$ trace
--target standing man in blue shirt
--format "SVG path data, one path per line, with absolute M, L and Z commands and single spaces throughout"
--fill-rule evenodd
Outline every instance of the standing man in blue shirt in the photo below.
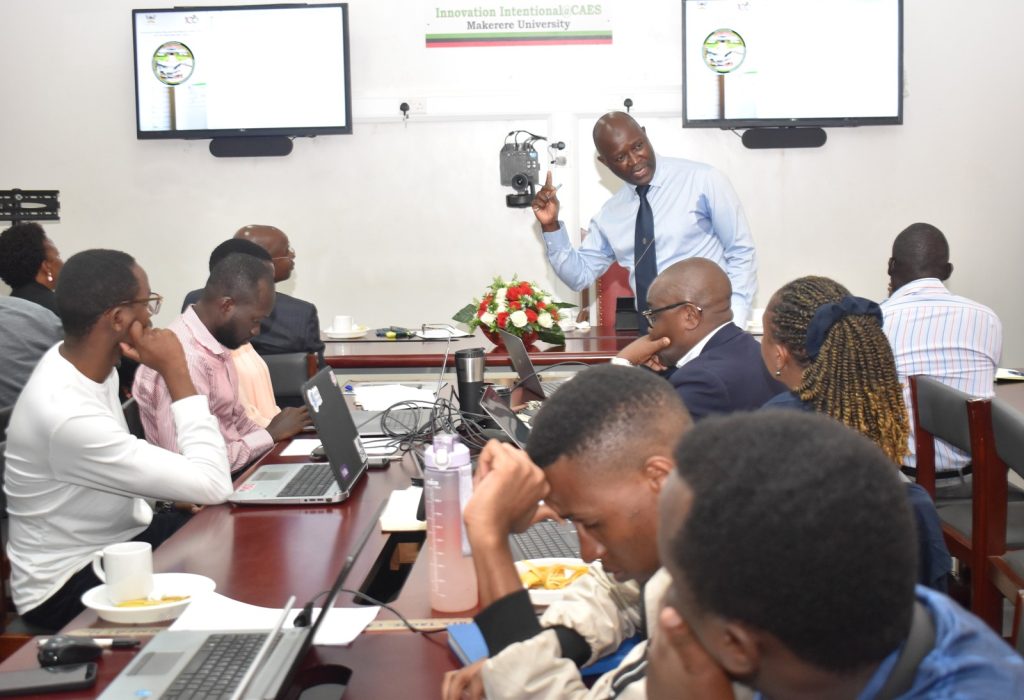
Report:
M 723 174 L 706 164 L 675 158 L 657 157 L 644 129 L 628 113 L 612 112 L 599 118 L 592 133 L 600 161 L 628 185 L 621 188 L 591 221 L 588 235 L 578 249 L 571 246 L 564 224 L 558 220 L 559 204 L 549 171 L 546 182 L 531 205 L 544 233 L 548 259 L 559 278 L 576 291 L 587 287 L 615 261 L 628 269 L 639 312 L 646 309 L 646 291 L 658 273 L 676 262 L 693 257 L 709 258 L 724 269 L 731 280 L 734 323 L 744 329 L 757 287 L 755 251 L 752 236 L 736 192 Z

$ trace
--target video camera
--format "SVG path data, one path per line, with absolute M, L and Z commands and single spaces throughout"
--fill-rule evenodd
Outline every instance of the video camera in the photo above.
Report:
M 515 189 L 517 194 L 506 195 L 506 203 L 508 207 L 521 208 L 529 207 L 535 195 L 535 187 L 539 181 L 540 166 L 538 153 L 533 146 L 533 139 L 519 143 L 505 143 L 500 151 L 499 158 L 501 184 Z

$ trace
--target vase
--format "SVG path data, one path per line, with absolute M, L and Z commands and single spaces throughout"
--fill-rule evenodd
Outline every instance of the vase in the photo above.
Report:
M 480 327 L 481 332 L 498 348 L 506 348 L 502 337 L 498 332 Z M 520 336 L 525 346 L 530 347 L 538 340 L 538 334 L 534 331 L 527 331 Z

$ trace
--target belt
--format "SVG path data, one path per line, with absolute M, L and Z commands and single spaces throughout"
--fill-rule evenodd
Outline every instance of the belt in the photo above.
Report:
M 935 475 L 936 481 L 956 478 L 961 478 L 972 474 L 972 464 L 968 464 L 961 469 L 945 470 L 937 471 Z M 916 467 L 901 466 L 901 471 L 909 477 L 916 477 L 917 471 Z

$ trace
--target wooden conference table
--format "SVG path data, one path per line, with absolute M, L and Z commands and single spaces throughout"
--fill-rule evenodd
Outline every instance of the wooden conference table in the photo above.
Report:
M 442 366 L 447 348 L 449 352 L 448 365 L 453 366 L 455 352 L 464 348 L 485 347 L 487 366 L 509 367 L 511 363 L 504 347 L 498 348 L 478 331 L 474 336 L 452 339 L 450 346 L 446 340 L 425 340 L 413 339 L 391 340 L 375 338 L 372 334 L 362 339 L 350 340 L 335 340 L 325 337 L 325 362 L 333 368 L 351 371 L 366 370 L 437 370 Z M 595 327 L 586 332 L 572 331 L 566 334 L 566 345 L 556 346 L 538 341 L 530 350 L 531 361 L 539 367 L 565 362 L 596 364 L 606 362 L 637 337 L 635 333 L 616 331 L 612 328 Z
M 330 506 L 292 506 L 268 507 L 220 505 L 205 508 L 153 553 L 155 572 L 187 572 L 205 575 L 216 581 L 218 592 L 234 599 L 260 606 L 279 608 L 294 594 L 299 607 L 331 586 L 353 544 L 392 490 L 407 488 L 416 468 L 408 462 L 392 462 L 388 469 L 367 471 L 347 502 Z M 439 696 L 443 673 L 461 666 L 448 648 L 445 632 L 424 636 L 396 626 L 392 629 L 365 632 L 348 647 L 313 647 L 305 665 L 340 664 L 352 669 L 345 700 L 378 700 L 382 698 L 426 698 Z M 442 618 L 446 615 L 432 611 L 428 598 L 428 553 L 424 546 L 393 606 L 409 619 Z M 345 588 L 361 589 L 383 562 L 378 561 L 391 536 L 378 530 L 373 533 L 346 582 Z M 95 698 L 133 656 L 133 652 L 106 650 L 99 661 L 99 679 L 94 689 L 34 697 Z M 0 665 L 0 671 L 38 667 L 35 644 L 30 642 Z M 116 627 L 87 610 L 65 627 L 65 632 L 91 627 L 106 629 Z M 302 461 L 302 458 L 275 458 L 284 445 L 277 445 L 268 457 L 276 461 Z M 381 608 L 377 621 L 397 620 L 391 612 Z M 352 605 L 352 597 L 342 593 L 338 605 Z

